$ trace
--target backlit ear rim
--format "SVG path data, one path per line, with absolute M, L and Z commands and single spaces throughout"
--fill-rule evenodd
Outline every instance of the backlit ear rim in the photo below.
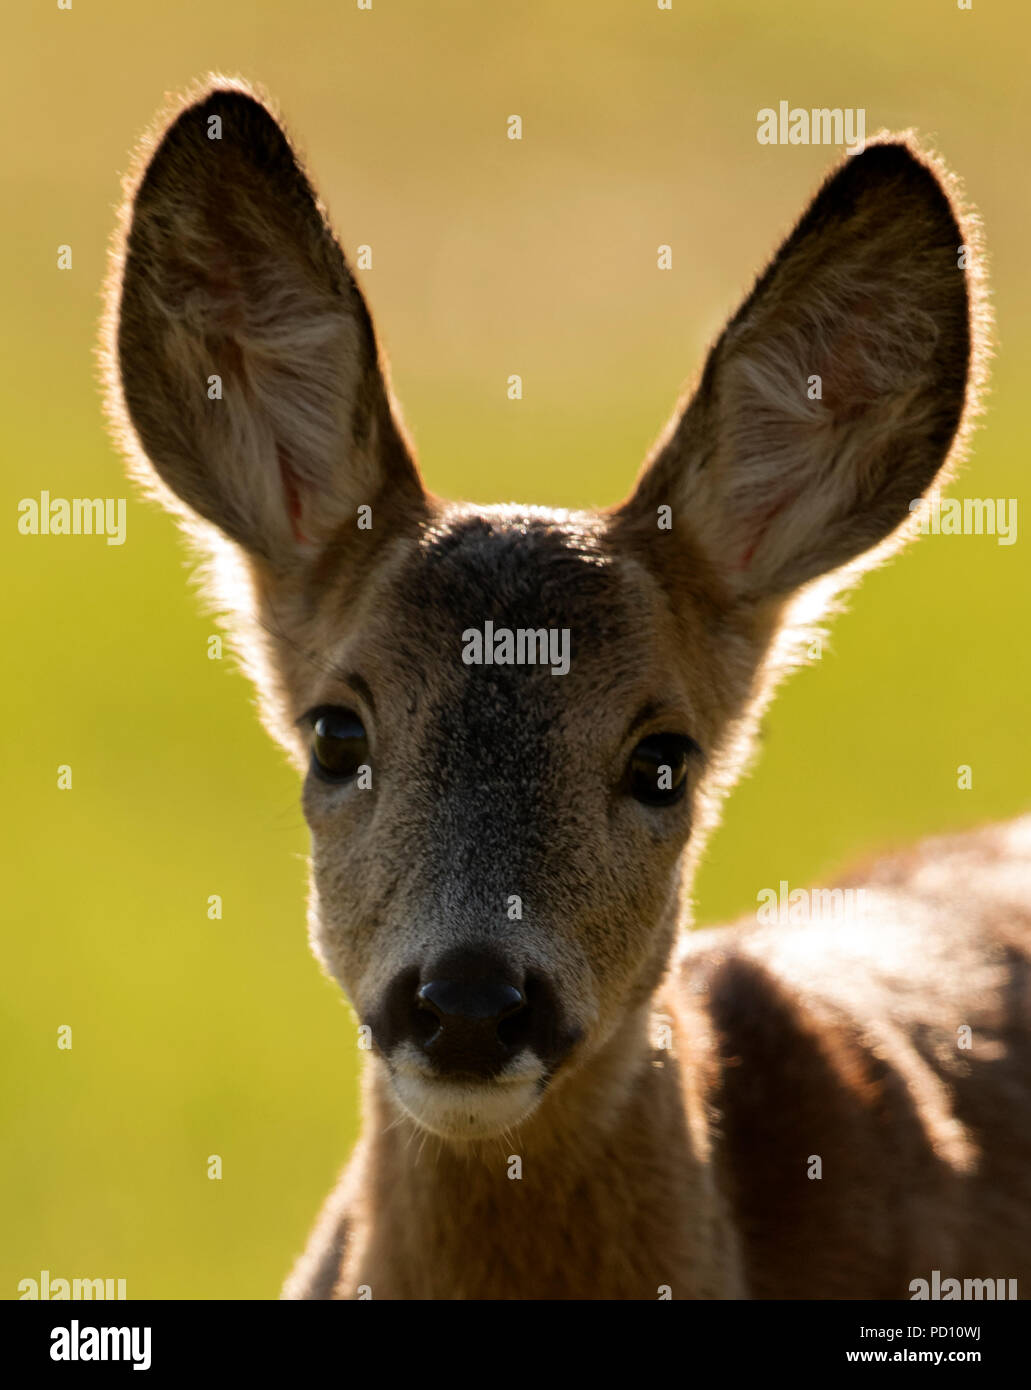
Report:
M 615 513 L 616 524 L 672 545 L 688 531 L 731 593 L 756 598 L 785 596 L 809 581 L 857 561 L 873 564 L 905 537 L 911 508 L 936 480 L 943 482 L 960 456 L 985 380 L 989 324 L 979 229 L 942 166 L 903 137 L 880 137 L 833 172 L 713 348 L 696 392 L 662 437 L 632 497 Z M 676 523 L 665 533 L 655 526 L 656 511 L 665 503 Z
M 197 514 L 257 556 L 277 566 L 292 563 L 301 551 L 334 535 L 359 504 L 371 504 L 388 485 L 414 496 L 422 494 L 412 458 L 397 418 L 368 310 L 302 165 L 271 110 L 244 85 L 220 79 L 185 102 L 145 141 L 127 185 L 121 229 L 112 257 L 103 351 L 110 413 L 135 470 L 151 491 L 189 523 Z

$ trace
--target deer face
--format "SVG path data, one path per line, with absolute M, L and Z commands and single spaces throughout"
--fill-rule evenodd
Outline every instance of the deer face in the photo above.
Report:
M 292 698 L 310 756 L 303 801 L 313 838 L 311 932 L 317 952 L 369 1026 L 399 1099 L 414 1117 L 438 1133 L 462 1138 L 518 1123 L 539 1101 L 555 1075 L 603 1045 L 620 1022 L 651 995 L 665 967 L 676 920 L 678 869 L 710 753 L 723 731 L 713 673 L 721 668 L 719 641 L 694 611 L 674 618 L 660 581 L 614 541 L 610 526 L 598 519 L 499 509 L 480 513 L 447 510 L 392 549 L 360 600 L 360 616 L 349 631 L 347 605 L 328 600 L 318 618 L 320 661 L 298 668 L 299 688 Z M 541 634 L 566 634 L 566 669 L 552 663 Z M 493 624 L 486 651 L 472 639 Z
M 934 171 L 903 143 L 876 143 L 834 173 L 711 352 L 697 391 L 669 429 L 626 504 L 603 516 L 446 506 L 424 493 L 397 418 L 366 307 L 297 158 L 269 110 L 240 85 L 222 84 L 179 111 L 130 185 L 125 232 L 111 279 L 108 355 L 111 408 L 136 467 L 233 572 L 228 594 L 271 727 L 304 772 L 303 806 L 312 834 L 311 936 L 317 954 L 351 997 L 399 1104 L 416 1122 L 450 1140 L 481 1139 L 520 1124 L 643 1012 L 670 958 L 685 845 L 698 845 L 719 794 L 732 779 L 798 609 L 885 553 L 946 460 L 963 413 L 972 343 L 968 277 L 956 255 L 970 240 Z

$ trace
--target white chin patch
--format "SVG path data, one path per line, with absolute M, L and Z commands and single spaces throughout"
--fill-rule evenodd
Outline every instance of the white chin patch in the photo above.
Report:
M 499 1136 L 528 1117 L 537 1106 L 540 1096 L 537 1084 L 539 1073 L 519 1079 L 502 1077 L 477 1083 L 460 1083 L 437 1080 L 403 1070 L 392 1073 L 393 1090 L 407 1114 L 419 1125 L 440 1137 L 455 1141 L 484 1139 Z

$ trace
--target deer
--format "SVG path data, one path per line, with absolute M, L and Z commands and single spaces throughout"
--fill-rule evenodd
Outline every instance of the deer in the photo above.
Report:
M 946 165 L 912 133 L 881 132 L 833 168 L 719 336 L 621 504 L 597 511 L 443 502 L 424 487 L 368 308 L 311 179 L 270 98 L 246 81 L 212 76 L 175 99 L 136 151 L 113 244 L 101 343 L 110 421 L 133 476 L 175 515 L 198 552 L 269 729 L 298 770 L 311 845 L 308 929 L 314 955 L 353 1006 L 363 1057 L 361 1136 L 282 1290 L 284 1299 L 904 1299 L 929 1272 L 1031 1280 L 1031 817 L 944 835 L 875 858 L 848 882 L 864 891 L 863 920 L 691 927 L 693 877 L 726 795 L 747 765 L 772 692 L 859 577 L 910 540 L 926 500 L 964 458 L 986 380 L 990 324 L 980 224 Z

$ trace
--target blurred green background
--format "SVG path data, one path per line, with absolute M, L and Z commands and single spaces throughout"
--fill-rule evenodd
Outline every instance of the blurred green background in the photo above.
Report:
M 340 995 L 309 958 L 304 932 L 305 836 L 295 777 L 257 725 L 244 679 L 207 655 L 208 634 L 172 522 L 131 493 L 101 422 L 92 356 L 106 248 L 129 150 L 165 94 L 214 68 L 262 82 L 280 102 L 349 249 L 371 244 L 374 267 L 362 275 L 430 488 L 446 495 L 567 505 L 607 504 L 619 499 L 701 353 L 837 152 L 823 147 L 758 146 L 755 113 L 766 105 L 865 107 L 868 129 L 914 127 L 938 145 L 983 213 L 996 296 L 999 350 L 988 412 L 954 495 L 1021 497 L 1031 441 L 1026 57 L 1031 18 L 1019 0 L 977 0 L 969 13 L 947 0 L 766 4 L 588 0 L 566 3 L 321 3 L 86 3 L 64 12 L 43 1 L 5 11 L 5 362 L 3 374 L 6 636 L 4 888 L 0 1192 L 0 1296 L 26 1277 L 126 1277 L 130 1297 L 273 1297 L 356 1133 L 357 1056 Z M 977 537 L 929 537 L 865 583 L 821 662 L 792 679 L 767 721 L 757 770 L 733 798 L 697 886 L 701 922 L 753 908 L 758 886 L 823 880 L 853 856 L 930 832 L 1012 815 L 1028 805 L 1028 547 Z M 55 496 L 128 496 L 128 542 L 17 535 L 17 502 L 46 488 Z M 524 376 L 524 401 L 505 399 L 510 372 Z M 658 244 L 673 245 L 673 271 L 656 270 Z M 524 118 L 522 143 L 504 138 L 511 113 Z M 973 789 L 956 790 L 957 764 L 973 766 Z M 73 790 L 57 790 L 57 765 L 72 765 Z M 223 920 L 207 920 L 207 898 L 223 895 Z M 208 1155 L 222 1155 L 224 1179 L 207 1179 Z M 57 270 L 58 245 L 73 247 L 73 269 Z M 68 1024 L 74 1047 L 58 1050 L 57 1027 Z

